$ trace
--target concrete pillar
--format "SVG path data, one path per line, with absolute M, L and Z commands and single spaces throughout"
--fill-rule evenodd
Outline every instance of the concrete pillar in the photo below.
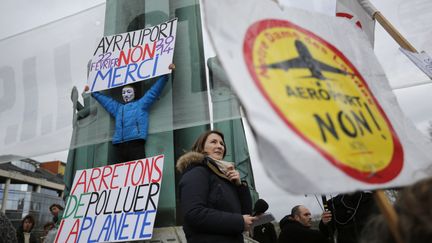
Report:
M 9 187 L 11 180 L 9 177 L 8 179 L 6 179 L 5 187 L 4 190 L 2 203 L 1 208 L 1 212 L 4 213 L 6 212 L 6 207 L 8 199 L 9 189 Z

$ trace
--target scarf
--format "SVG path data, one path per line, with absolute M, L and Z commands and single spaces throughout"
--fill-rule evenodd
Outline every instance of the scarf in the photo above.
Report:
M 227 176 L 227 173 L 230 171 L 235 169 L 234 163 L 221 160 L 214 159 L 208 156 L 205 157 L 208 159 L 207 166 L 218 176 L 228 180 L 231 181 Z M 240 184 L 237 180 L 236 185 L 240 185 L 241 183 Z

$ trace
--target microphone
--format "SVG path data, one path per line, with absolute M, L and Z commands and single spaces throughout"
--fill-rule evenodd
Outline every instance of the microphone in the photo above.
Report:
M 255 204 L 254 206 L 253 215 L 251 216 L 254 216 L 262 214 L 267 211 L 269 207 L 268 203 L 264 200 L 262 199 L 258 199 Z
M 256 217 L 256 219 L 252 224 L 251 228 L 255 227 L 256 226 L 268 223 L 276 219 L 274 217 L 271 213 L 264 213 L 268 210 L 269 206 L 268 204 L 265 200 L 261 199 L 258 199 L 255 204 L 254 207 L 253 214 L 252 216 Z

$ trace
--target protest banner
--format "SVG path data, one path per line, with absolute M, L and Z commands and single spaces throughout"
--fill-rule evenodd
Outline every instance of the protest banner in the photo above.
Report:
M 203 5 L 208 30 L 222 65 L 227 72 L 231 83 L 243 104 L 257 140 L 260 157 L 269 176 L 283 189 L 296 193 L 333 193 L 402 186 L 431 175 L 432 147 L 431 142 L 417 131 L 414 126 L 402 113 L 370 44 L 363 35 L 348 23 L 328 16 L 296 9 L 281 9 L 273 1 L 250 1 L 224 0 L 215 2 L 206 0 Z
M 162 179 L 164 156 L 160 155 L 128 162 L 82 170 L 76 172 L 70 195 L 66 198 L 66 204 L 56 237 L 54 242 L 118 242 L 151 239 L 154 225 Z
M 145 80 L 165 74 L 170 73 L 168 66 L 172 63 L 176 36 L 177 18 L 161 23 L 161 24 L 135 31 L 110 36 L 106 36 L 101 39 L 97 47 L 89 64 L 89 73 L 87 82 L 91 92 L 114 88 L 135 82 Z

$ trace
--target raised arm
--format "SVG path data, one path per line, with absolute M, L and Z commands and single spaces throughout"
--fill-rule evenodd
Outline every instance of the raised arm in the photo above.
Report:
M 93 92 L 92 95 L 101 105 L 111 116 L 115 117 L 117 111 L 121 105 L 122 104 L 118 102 L 112 98 L 104 95 L 99 92 Z M 86 85 L 84 89 L 84 90 L 86 93 L 89 89 L 88 85 Z
M 168 74 L 161 76 L 145 94 L 139 101 L 141 106 L 145 107 L 143 108 L 148 108 L 155 102 L 162 92 L 163 89 L 168 79 Z M 175 65 L 174 64 L 170 64 L 169 69 L 173 70 L 175 69 Z

